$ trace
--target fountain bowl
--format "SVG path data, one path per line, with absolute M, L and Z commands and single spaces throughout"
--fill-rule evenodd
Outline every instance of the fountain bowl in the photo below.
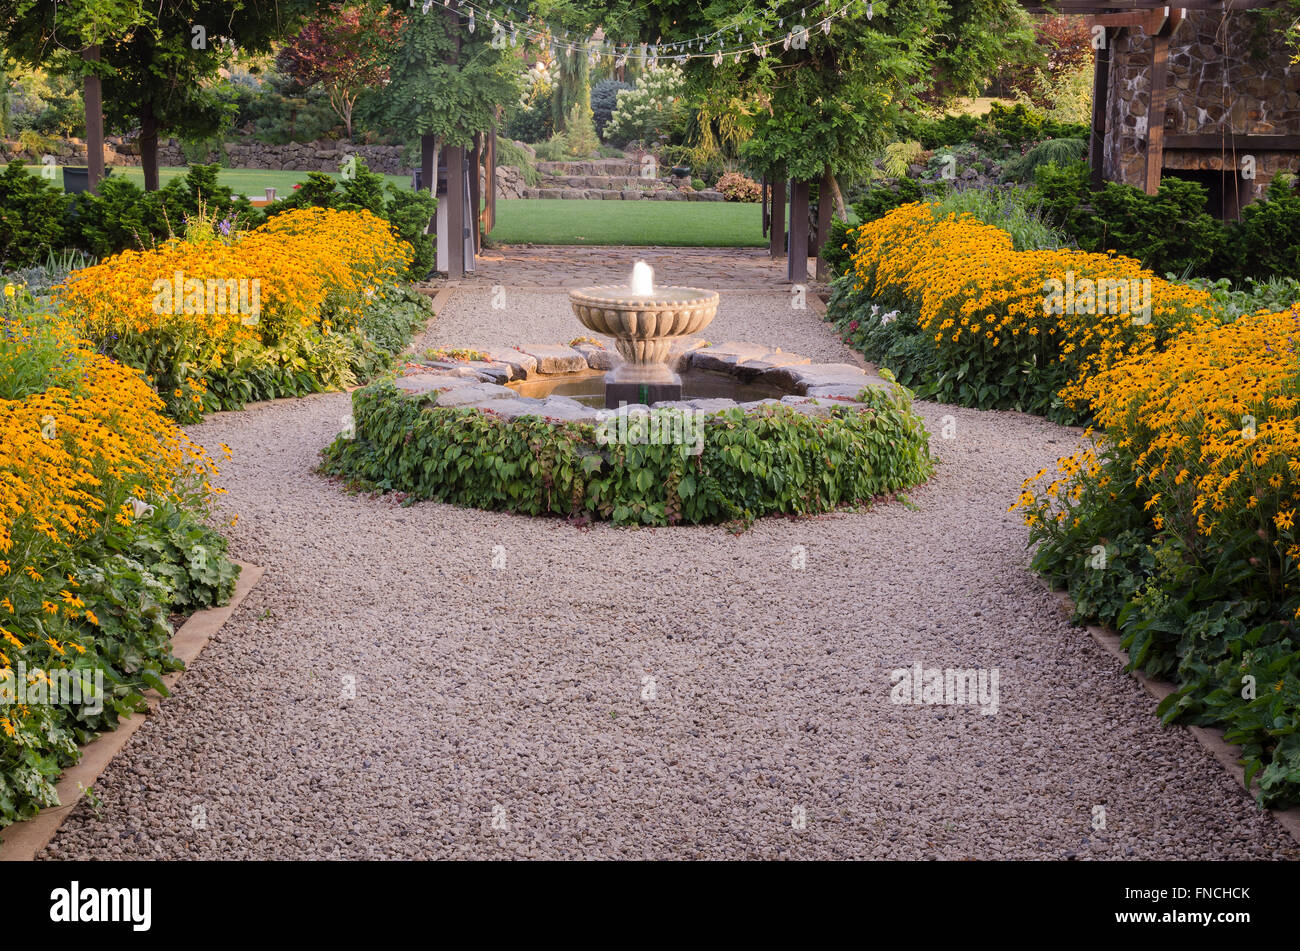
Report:
M 612 285 L 581 288 L 570 292 L 571 305 L 580 322 L 591 331 L 614 338 L 615 347 L 625 362 L 610 375 L 608 395 L 611 405 L 629 393 L 641 393 L 640 387 L 653 386 L 660 399 L 675 399 L 673 387 L 680 391 L 680 380 L 666 364 L 674 338 L 698 333 L 712 321 L 718 309 L 718 292 L 696 288 L 675 286 L 654 288 L 649 294 L 634 294 L 629 287 Z M 637 388 L 624 394 L 623 387 Z

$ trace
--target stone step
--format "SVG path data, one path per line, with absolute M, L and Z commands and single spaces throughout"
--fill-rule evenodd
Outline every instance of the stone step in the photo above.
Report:
M 634 188 L 622 189 L 570 188 L 539 188 L 525 187 L 522 191 L 522 198 L 567 199 L 641 200 L 675 200 L 679 198 L 678 193 L 671 189 L 640 189 Z
M 588 175 L 546 175 L 539 178 L 538 187 L 549 188 L 575 187 L 582 188 L 609 188 L 620 189 L 630 187 L 646 187 L 667 186 L 655 178 L 645 178 L 629 175 Z
M 537 170 L 543 174 L 562 175 L 604 175 L 635 176 L 639 174 L 640 166 L 625 159 L 600 159 L 592 160 L 558 161 L 554 162 L 542 161 L 536 163 Z

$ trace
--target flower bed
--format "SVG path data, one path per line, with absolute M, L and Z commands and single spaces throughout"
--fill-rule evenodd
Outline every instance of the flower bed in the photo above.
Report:
M 52 779 L 79 756 L 77 746 L 144 706 L 143 689 L 164 689 L 159 675 L 180 666 L 171 653 L 169 616 L 227 600 L 233 591 L 237 569 L 224 555 L 225 541 L 202 522 L 213 492 L 206 478 L 216 470 L 210 458 L 163 415 L 163 404 L 139 373 L 95 352 L 65 324 L 33 310 L 30 299 L 7 297 L 0 336 L 0 566 L 0 827 L 56 803 Z
M 148 251 L 126 251 L 94 267 L 73 272 L 59 295 L 60 305 L 102 351 L 146 373 L 175 417 L 188 422 L 211 410 L 239 408 L 247 401 L 348 386 L 387 364 L 428 310 L 422 298 L 398 286 L 411 256 L 410 247 L 396 238 L 386 222 L 368 213 L 308 208 L 281 213 L 252 232 L 225 234 L 188 223 L 186 240 L 173 240 Z
M 1164 718 L 1224 727 L 1228 740 L 1244 745 L 1247 780 L 1258 774 L 1261 801 L 1271 804 L 1300 803 L 1300 645 L 1295 641 L 1300 609 L 1300 552 L 1295 525 L 1300 496 L 1300 382 L 1297 370 L 1300 312 L 1255 315 L 1179 337 L 1164 352 L 1121 362 L 1078 387 L 1079 397 L 1088 399 L 1106 435 L 1098 448 L 1062 459 L 1049 485 L 1046 471 L 1029 478 L 1015 507 L 1023 508 L 1036 547 L 1035 568 L 1073 593 L 1082 613 L 1118 627 L 1136 668 L 1176 681 L 1179 690 L 1159 707 Z
M 937 218 L 930 204 L 912 203 L 850 232 L 851 273 L 838 281 L 827 313 L 846 340 L 889 369 L 921 396 L 984 409 L 1020 409 L 1070 423 L 1087 417 L 1087 405 L 1061 394 L 1066 387 L 1095 374 L 1127 356 L 1156 352 L 1177 334 L 1209 322 L 1209 296 L 1204 292 L 1161 280 L 1126 258 L 1068 250 L 1015 251 L 1008 233 L 969 217 Z M 894 322 L 882 323 L 881 306 Z

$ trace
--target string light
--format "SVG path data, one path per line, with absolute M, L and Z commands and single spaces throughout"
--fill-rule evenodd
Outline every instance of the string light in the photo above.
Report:
M 843 5 L 810 26 L 805 24 L 807 7 L 800 7 L 799 25 L 766 42 L 744 41 L 743 31 L 738 27 L 731 26 L 671 43 L 665 48 L 672 51 L 671 59 L 678 64 L 697 59 L 711 59 L 715 66 L 721 65 L 725 56 L 732 56 L 737 64 L 743 55 L 765 57 L 770 49 L 779 44 L 785 50 L 805 47 L 812 29 L 820 28 L 824 34 L 829 34 L 833 20 L 847 17 L 854 8 L 866 5 L 866 18 L 874 17 L 874 0 L 845 0 Z M 557 40 L 553 32 L 545 28 L 530 28 L 527 24 L 530 18 L 526 13 L 517 17 L 508 15 L 520 12 L 506 4 L 499 5 L 502 9 L 495 12 L 470 0 L 460 0 L 457 6 L 466 11 L 469 33 L 476 31 L 476 14 L 492 21 L 495 41 L 504 43 L 504 27 L 498 32 L 498 17 L 509 25 L 509 44 L 517 46 L 520 40 L 539 42 L 548 47 L 553 58 L 562 50 L 571 54 L 581 52 L 597 59 L 603 56 L 612 59 L 616 67 L 624 67 L 630 58 L 655 67 L 661 52 L 660 47 L 643 44 L 617 44 L 606 40 L 594 45 L 591 39 L 571 41 L 567 31 L 562 31 L 563 40 Z M 705 44 L 716 39 L 718 50 L 705 52 Z M 421 11 L 426 14 L 433 4 L 433 0 L 423 0 Z M 734 45 L 727 43 L 726 38 L 733 29 L 738 37 Z M 786 16 L 778 17 L 777 28 L 783 30 Z M 758 26 L 758 37 L 764 37 L 764 28 L 762 22 Z M 451 8 L 451 0 L 440 0 L 443 6 Z M 830 0 L 822 0 L 822 8 L 830 8 Z

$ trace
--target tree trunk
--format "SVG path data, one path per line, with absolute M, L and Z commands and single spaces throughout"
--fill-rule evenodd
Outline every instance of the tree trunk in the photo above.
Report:
M 104 138 L 102 100 L 102 80 L 97 74 L 88 72 L 84 79 L 84 102 L 87 150 L 88 188 L 93 192 L 97 192 L 99 184 L 104 176 Z M 92 45 L 83 50 L 82 57 L 88 63 L 97 62 L 100 57 L 100 49 L 98 45 Z
M 154 191 L 159 189 L 158 125 L 151 101 L 144 101 L 140 111 L 141 129 L 139 140 L 142 168 L 146 191 Z
M 838 216 L 843 221 L 848 222 L 848 214 L 842 194 L 836 178 L 833 174 L 831 174 L 828 166 L 826 174 L 826 182 Z

